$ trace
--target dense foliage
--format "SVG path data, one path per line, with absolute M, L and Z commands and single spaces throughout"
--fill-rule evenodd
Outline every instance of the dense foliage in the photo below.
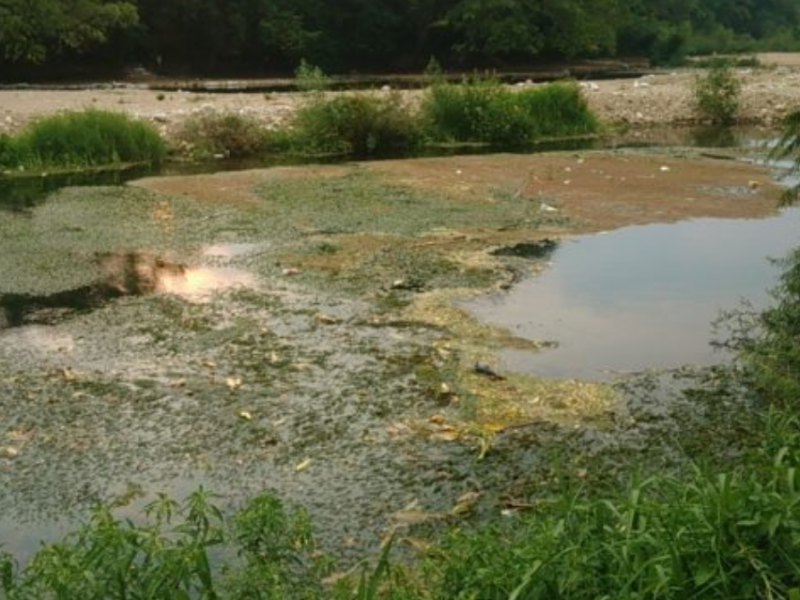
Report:
M 661 62 L 673 61 L 688 52 L 797 48 L 800 7 L 794 0 L 410 0 L 339 0 L 335 2 L 307 0 L 0 0 L 0 72 L 9 77 L 31 74 L 33 65 L 51 69 L 60 65 L 122 66 L 142 63 L 159 72 L 217 72 L 235 70 L 250 72 L 291 72 L 303 57 L 333 73 L 356 69 L 419 69 L 434 55 L 447 67 L 512 66 L 539 60 L 602 56 L 646 56 Z

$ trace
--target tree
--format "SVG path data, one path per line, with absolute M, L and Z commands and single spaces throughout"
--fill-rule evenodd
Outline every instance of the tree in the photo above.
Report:
M 129 1 L 81 0 L 0 0 L 0 55 L 6 63 L 26 63 L 39 64 L 54 57 L 70 53 L 80 54 L 98 45 L 105 43 L 114 32 L 132 28 L 138 23 L 137 8 Z

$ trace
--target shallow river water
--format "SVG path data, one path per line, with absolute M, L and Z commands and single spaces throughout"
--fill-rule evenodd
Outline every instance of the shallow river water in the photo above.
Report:
M 468 305 L 484 321 L 510 328 L 518 335 L 537 340 L 553 340 L 557 346 L 539 352 L 507 351 L 502 356 L 503 368 L 546 376 L 604 380 L 620 373 L 680 367 L 685 364 L 705 365 L 720 361 L 724 356 L 712 348 L 713 326 L 722 311 L 740 308 L 742 300 L 763 308 L 769 300 L 766 290 L 776 284 L 778 269 L 769 259 L 780 258 L 800 242 L 800 209 L 793 208 L 773 217 L 757 220 L 700 219 L 678 223 L 630 227 L 602 234 L 567 239 L 553 249 L 547 271 L 524 281 L 507 294 L 487 296 Z

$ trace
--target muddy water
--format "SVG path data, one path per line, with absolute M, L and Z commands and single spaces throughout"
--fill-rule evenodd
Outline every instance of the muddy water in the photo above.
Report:
M 769 298 L 765 290 L 775 284 L 777 269 L 768 259 L 781 257 L 800 242 L 800 209 L 787 209 L 781 215 L 761 220 L 735 220 L 701 219 L 674 224 L 631 227 L 603 234 L 577 237 L 563 242 L 550 253 L 551 264 L 543 274 L 518 284 L 510 293 L 483 298 L 469 305 L 472 311 L 485 321 L 511 328 L 516 334 L 533 339 L 555 341 L 558 346 L 538 352 L 508 351 L 502 355 L 503 368 L 551 377 L 599 380 L 634 371 L 675 368 L 685 364 L 708 365 L 725 359 L 711 348 L 712 324 L 723 310 L 735 309 L 743 298 L 758 308 L 765 306 Z

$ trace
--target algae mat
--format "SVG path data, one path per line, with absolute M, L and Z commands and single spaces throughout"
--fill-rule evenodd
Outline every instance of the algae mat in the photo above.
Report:
M 131 187 L 65 188 L 40 205 L 0 214 L 0 535 L 7 548 L 21 556 L 97 501 L 123 498 L 130 511 L 159 491 L 181 495 L 199 484 L 223 491 L 232 504 L 266 488 L 309 507 L 326 546 L 355 556 L 397 527 L 412 530 L 469 513 L 459 498 L 480 498 L 480 511 L 497 512 L 529 481 L 548 469 L 553 440 L 575 430 L 603 432 L 618 420 L 618 393 L 614 386 L 491 373 L 492 356 L 506 348 L 532 349 L 538 344 L 474 321 L 453 302 L 515 281 L 545 267 L 546 255 L 533 258 L 496 250 L 627 224 L 702 216 L 758 216 L 772 211 L 776 195 L 763 170 L 736 162 L 625 153 L 582 153 L 525 157 L 507 155 L 400 161 L 141 180 Z

